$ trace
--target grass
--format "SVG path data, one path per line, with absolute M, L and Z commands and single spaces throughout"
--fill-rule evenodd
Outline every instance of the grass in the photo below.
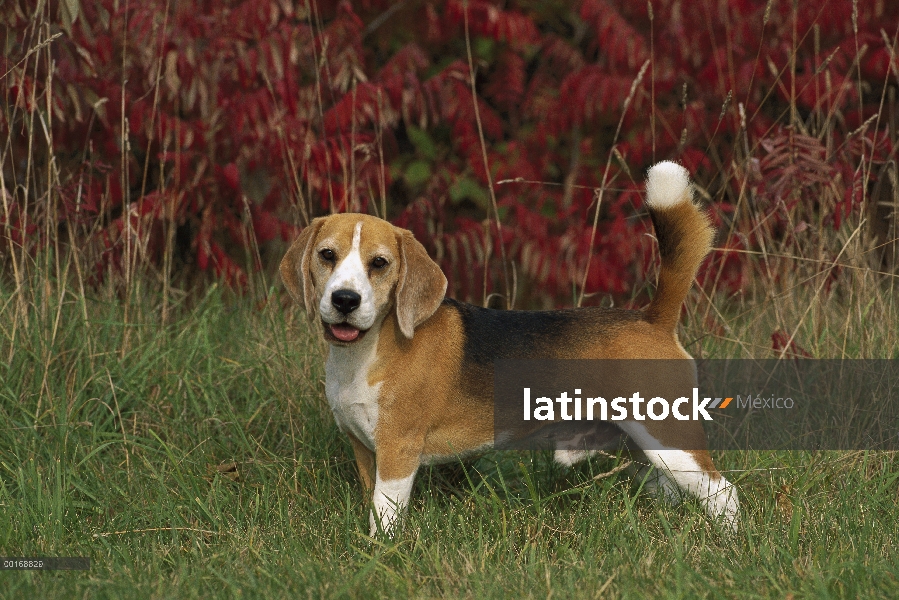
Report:
M 694 501 L 674 507 L 647 497 L 608 459 L 596 459 L 565 471 L 542 453 L 491 453 L 472 463 L 423 470 L 416 483 L 405 529 L 392 541 L 368 538 L 368 513 L 347 439 L 337 430 L 324 399 L 323 346 L 296 312 L 274 301 L 260 306 L 215 287 L 183 297 L 170 277 L 174 257 L 169 243 L 163 269 L 144 264 L 128 237 L 121 288 L 95 290 L 86 284 L 91 247 L 72 244 L 64 261 L 15 245 L 7 235 L 0 255 L 5 269 L 0 277 L 0 556 L 90 556 L 90 571 L 0 571 L 0 598 L 99 598 L 336 597 L 899 598 L 899 455 L 883 452 L 715 452 L 714 459 L 741 493 L 743 527 L 735 536 L 721 535 Z M 755 150 L 736 148 L 736 169 L 719 164 L 741 191 L 735 205 L 764 244 L 749 263 L 751 285 L 729 300 L 698 288 L 688 302 L 682 340 L 692 355 L 706 357 L 771 357 L 773 331 L 817 358 L 899 358 L 899 309 L 896 305 L 896 244 L 886 267 L 874 258 L 881 243 L 869 233 L 868 213 L 853 214 L 842 230 L 832 231 L 817 210 L 815 243 L 801 247 L 773 230 L 747 190 Z M 40 224 L 50 248 L 60 248 L 57 188 L 69 181 L 59 168 L 46 123 L 10 108 L 6 120 L 28 126 L 9 130 L 1 163 L 28 165 L 22 182 L 0 169 L 0 188 L 20 191 L 28 222 Z M 793 103 L 781 120 L 830 144 L 841 116 L 817 111 L 803 124 Z M 793 190 L 796 195 L 821 191 L 820 207 L 831 206 L 843 196 L 826 186 Z M 810 217 L 796 208 L 786 213 L 790 228 Z M 891 96 L 875 127 L 884 128 L 894 100 Z M 49 48 L 35 47 L 35 60 L 52 61 Z M 876 172 L 895 181 L 895 164 Z M 896 240 L 895 216 L 884 240 Z M 268 288 L 252 279 L 251 295 Z M 129 187 L 123 151 L 122 186 Z M 858 166 L 873 173 L 870 157 Z M 718 289 L 716 274 L 705 290 Z M 47 26 L 45 14 L 32 27 Z
M 131 317 L 113 293 L 79 294 L 38 276 L 34 285 L 0 289 L 0 550 L 4 556 L 90 556 L 91 571 L 0 572 L 0 596 L 5 598 L 416 597 L 643 597 L 882 598 L 899 596 L 899 456 L 880 452 L 718 452 L 716 462 L 740 488 L 744 523 L 738 536 L 722 536 L 693 501 L 672 507 L 643 495 L 624 473 L 593 480 L 616 463 L 601 458 L 564 471 L 542 453 L 492 453 L 468 465 L 426 469 L 417 481 L 405 530 L 393 541 L 368 538 L 368 519 L 349 444 L 331 419 L 323 394 L 323 349 L 299 315 L 273 301 L 261 307 L 212 287 L 203 297 L 172 307 L 168 325 L 161 325 L 154 295 L 130 304 Z M 697 342 L 704 354 L 733 352 L 729 335 L 752 342 L 763 316 L 747 315 L 731 320 L 731 333 Z M 873 344 L 895 357 L 895 314 Z M 827 316 L 846 318 L 831 300 L 830 309 L 808 322 L 811 330 L 825 320 L 822 348 L 827 346 Z M 852 327 L 861 327 L 862 312 L 856 310 Z

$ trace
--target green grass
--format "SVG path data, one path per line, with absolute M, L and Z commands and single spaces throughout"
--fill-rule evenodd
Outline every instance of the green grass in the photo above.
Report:
M 847 598 L 899 596 L 899 456 L 870 452 L 718 452 L 714 459 L 741 491 L 743 527 L 735 537 L 723 536 L 694 501 L 671 507 L 642 494 L 624 473 L 592 480 L 616 465 L 609 459 L 595 460 L 565 471 L 542 453 L 492 453 L 469 465 L 425 469 L 417 482 L 405 528 L 394 541 L 368 538 L 368 518 L 348 441 L 336 429 L 323 396 L 323 349 L 298 316 L 272 302 L 261 308 L 214 290 L 189 305 L 175 307 L 170 325 L 162 326 L 153 299 L 130 306 L 127 325 L 122 301 L 87 299 L 46 282 L 28 289 L 0 291 L 0 552 L 4 556 L 90 556 L 92 568 L 85 572 L 1 572 L 0 596 L 7 598 L 416 597 L 528 598 L 651 597 Z M 701 341 L 704 354 L 732 352 L 726 342 Z M 749 339 L 758 322 L 747 318 L 746 329 L 723 336 Z

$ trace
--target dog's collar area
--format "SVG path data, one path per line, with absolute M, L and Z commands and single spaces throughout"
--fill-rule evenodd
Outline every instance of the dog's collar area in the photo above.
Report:
M 330 324 L 322 321 L 325 333 L 325 337 L 327 341 L 341 345 L 352 344 L 362 339 L 367 331 L 359 329 L 347 323 L 338 323 Z

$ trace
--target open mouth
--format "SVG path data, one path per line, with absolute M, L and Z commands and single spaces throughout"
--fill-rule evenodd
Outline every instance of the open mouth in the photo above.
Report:
M 323 323 L 325 331 L 325 337 L 330 341 L 334 341 L 346 343 L 351 343 L 357 341 L 363 337 L 367 330 L 361 330 L 347 323 L 337 323 L 333 324 Z

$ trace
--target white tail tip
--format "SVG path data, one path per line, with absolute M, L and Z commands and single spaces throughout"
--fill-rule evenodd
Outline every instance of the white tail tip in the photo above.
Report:
M 671 161 L 663 161 L 651 167 L 648 172 L 646 185 L 647 189 L 647 204 L 652 208 L 664 209 L 692 199 L 692 188 L 690 184 L 689 172 L 683 166 Z

